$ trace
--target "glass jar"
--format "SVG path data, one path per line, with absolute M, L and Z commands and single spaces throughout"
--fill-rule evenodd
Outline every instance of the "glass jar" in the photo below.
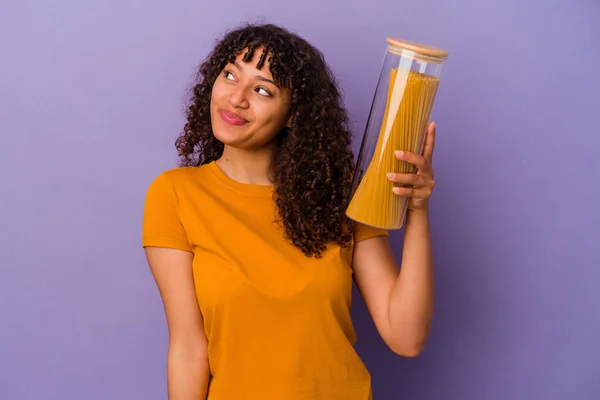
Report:
M 352 196 L 345 214 L 352 220 L 371 226 L 391 230 L 401 228 L 405 220 L 408 198 L 397 195 L 392 191 L 393 187 L 401 185 L 388 180 L 387 172 L 404 173 L 416 173 L 417 169 L 414 165 L 397 159 L 394 152 L 400 150 L 422 154 L 425 135 L 438 87 L 443 63 L 449 54 L 447 51 L 422 44 L 399 39 L 387 38 L 387 47 L 358 156 L 356 168 L 353 179 Z

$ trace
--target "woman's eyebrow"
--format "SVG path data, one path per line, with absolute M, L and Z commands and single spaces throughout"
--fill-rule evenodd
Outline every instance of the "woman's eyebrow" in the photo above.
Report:
M 260 75 L 255 76 L 260 80 L 266 82 L 270 83 L 276 86 L 278 85 L 272 80 Z M 233 63 L 236 68 L 241 71 L 242 69 L 241 65 L 236 61 L 233 62 L 235 63 Z

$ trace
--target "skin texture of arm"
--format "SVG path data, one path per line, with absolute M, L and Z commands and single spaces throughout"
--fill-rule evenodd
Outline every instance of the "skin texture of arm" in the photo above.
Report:
M 414 357 L 421 353 L 428 340 L 434 308 L 434 267 L 429 217 L 429 201 L 434 186 L 432 162 L 435 140 L 435 123 L 429 123 L 422 155 L 407 152 L 395 154 L 400 159 L 418 166 L 418 174 L 392 174 L 387 176 L 393 181 L 410 185 L 406 187 L 395 187 L 394 192 L 399 195 L 408 196 L 409 200 L 404 237 L 403 252 L 400 271 L 390 246 L 388 237 L 375 237 L 356 244 L 353 262 L 355 280 L 382 338 L 395 353 L 408 357 Z
M 206 400 L 210 373 L 207 351 L 207 341 L 203 328 L 203 319 L 197 301 L 193 279 L 192 268 L 192 262 L 193 254 L 186 251 L 148 246 L 145 250 L 148 263 L 160 293 L 164 306 L 169 332 L 169 340 L 167 364 L 168 400 Z
M 375 237 L 356 244 L 353 265 L 356 284 L 363 297 L 379 333 L 390 349 L 401 356 L 415 357 L 422 352 L 428 339 L 433 315 L 434 291 L 433 261 L 428 219 L 426 213 L 409 214 L 407 221 L 401 269 L 399 270 L 387 237 Z

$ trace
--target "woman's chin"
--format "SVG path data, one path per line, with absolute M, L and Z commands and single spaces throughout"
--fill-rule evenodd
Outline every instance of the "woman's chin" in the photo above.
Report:
M 237 132 L 233 129 L 230 129 L 219 127 L 213 130 L 213 133 L 216 139 L 225 145 L 232 147 L 243 147 L 243 143 L 245 142 L 244 137 L 239 129 Z

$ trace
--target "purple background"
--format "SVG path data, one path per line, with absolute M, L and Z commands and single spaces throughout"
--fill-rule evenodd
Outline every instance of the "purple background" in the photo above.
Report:
M 183 125 L 183 99 L 195 68 L 221 33 L 245 20 L 268 20 L 299 32 L 323 51 L 341 83 L 358 139 L 363 130 L 388 34 L 428 43 L 450 50 L 433 116 L 439 126 L 435 160 L 437 186 L 431 203 L 436 262 L 437 308 L 431 339 L 425 352 L 416 359 L 402 359 L 387 350 L 377 335 L 361 300 L 356 296 L 354 314 L 359 337 L 358 349 L 373 374 L 375 400 L 408 399 L 415 400 L 600 399 L 600 231 L 600 164 L 597 119 L 600 109 L 599 2 L 590 0 L 334 1 L 277 2 L 273 0 L 215 2 L 193 1 L 12 1 L 2 1 L 0 18 L 0 399 L 166 399 L 165 364 L 167 333 L 161 301 L 140 248 L 142 206 L 147 185 L 160 171 L 175 166 L 174 139 Z M 402 231 L 391 235 L 400 256 Z

